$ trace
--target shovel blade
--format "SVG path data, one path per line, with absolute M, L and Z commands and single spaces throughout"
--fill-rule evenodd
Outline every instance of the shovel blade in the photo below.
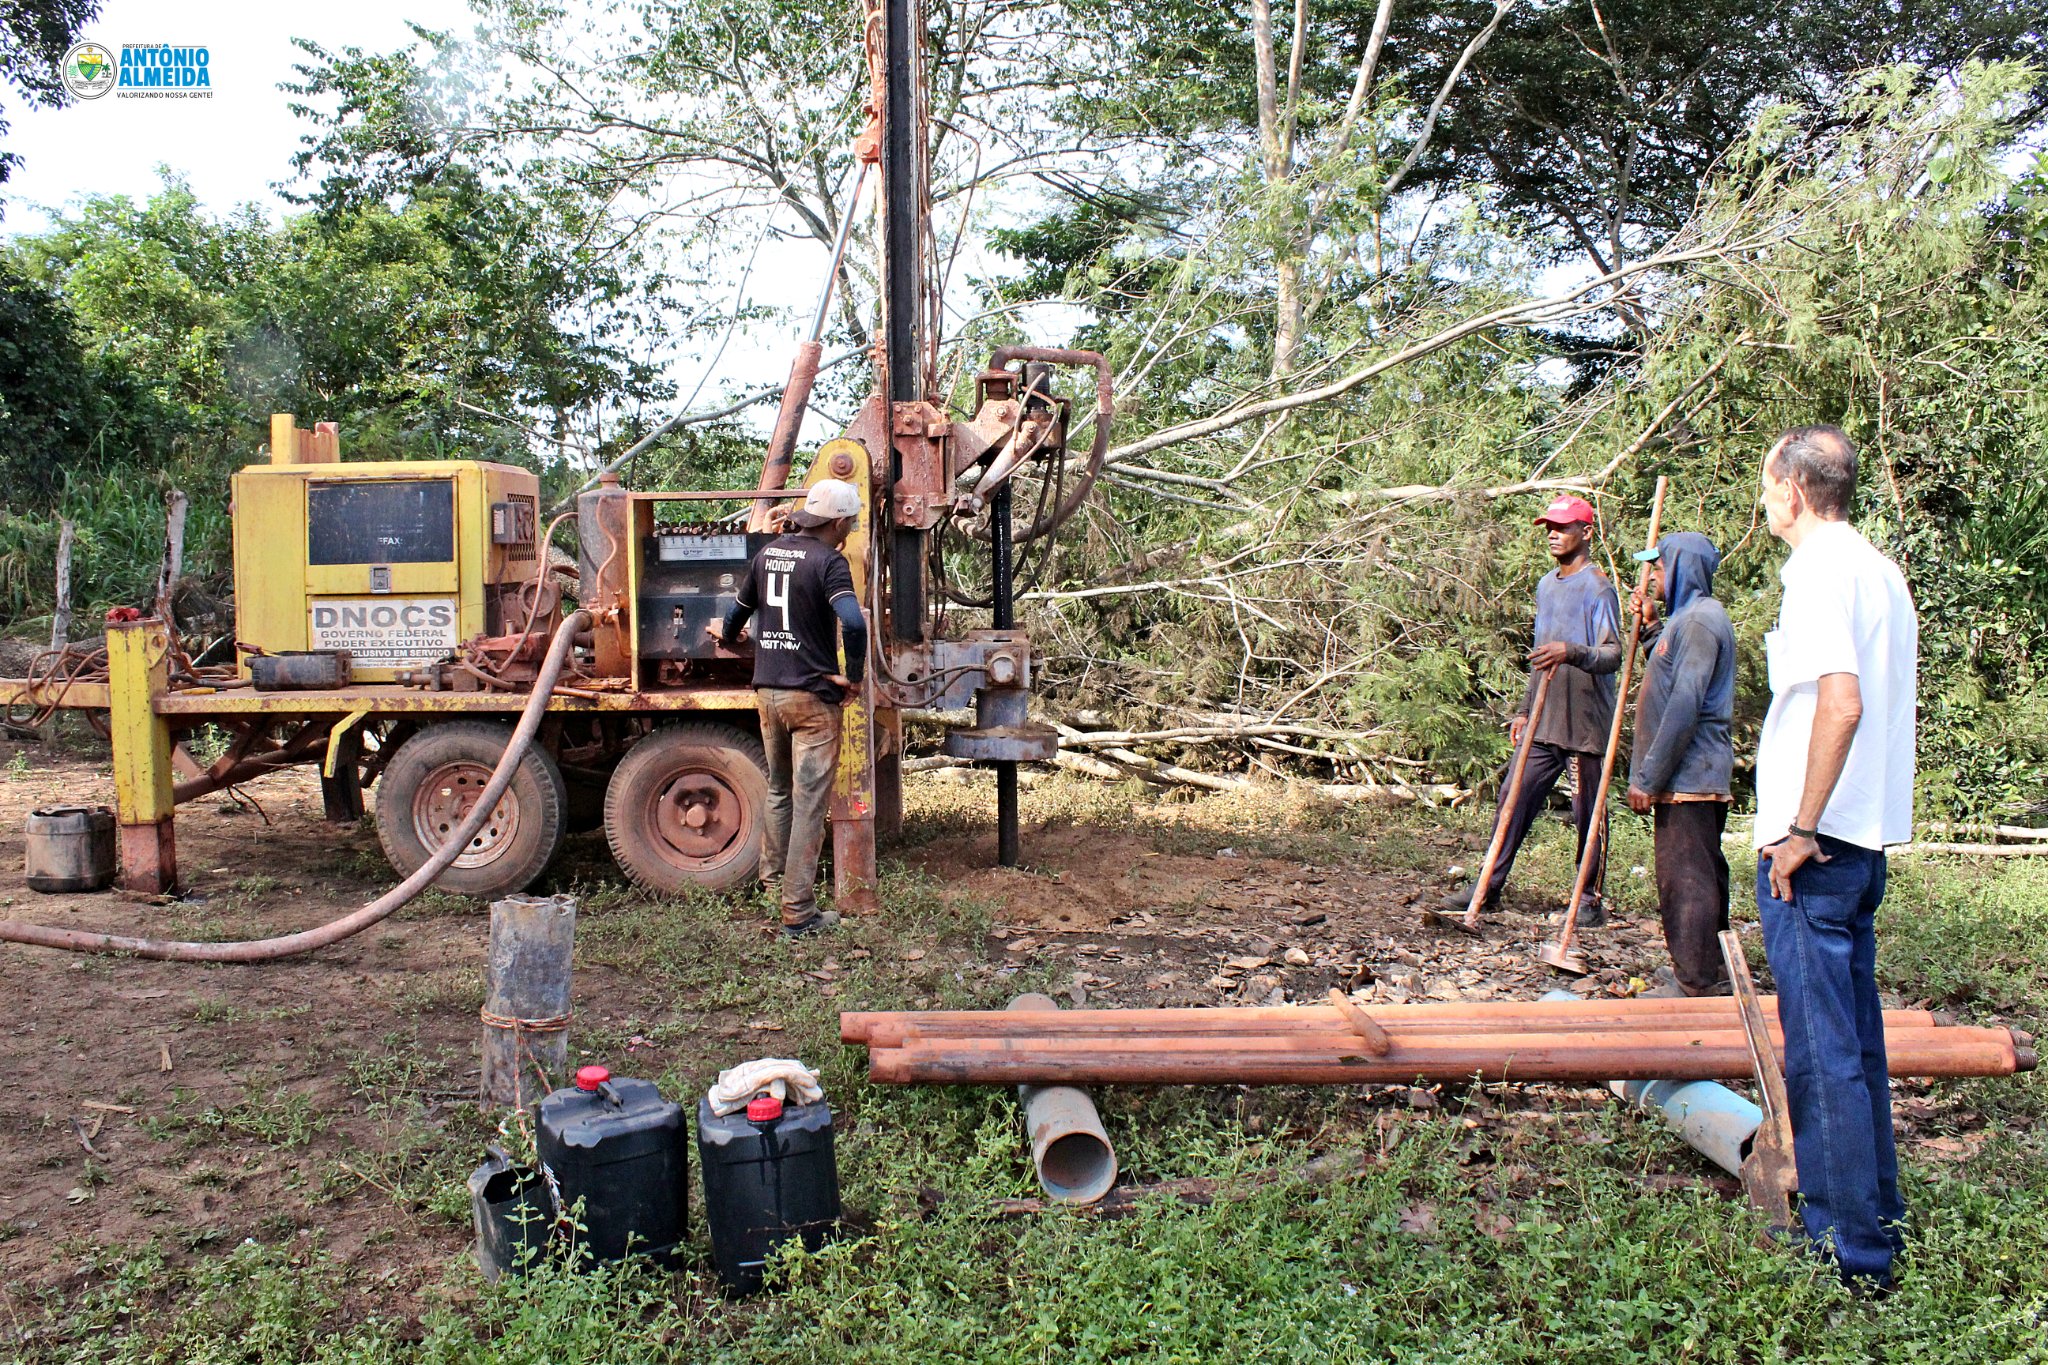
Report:
M 1742 1164 L 1740 1176 L 1746 1201 L 1764 1218 L 1773 1230 L 1789 1230 L 1797 1226 L 1790 1196 L 1798 1189 L 1796 1170 L 1791 1154 L 1760 1143 Z
M 1590 966 L 1580 957 L 1555 944 L 1547 944 L 1537 952 L 1538 961 L 1562 973 L 1575 976 L 1584 976 L 1590 973 Z

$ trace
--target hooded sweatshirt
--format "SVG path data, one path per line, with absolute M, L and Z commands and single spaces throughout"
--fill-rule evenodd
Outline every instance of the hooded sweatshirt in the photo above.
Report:
M 1676 794 L 1728 797 L 1733 763 L 1731 728 L 1735 683 L 1736 649 L 1731 623 L 1722 604 L 1712 596 L 1712 577 L 1720 562 L 1720 553 L 1705 536 L 1688 531 L 1663 536 L 1658 549 L 1665 576 L 1666 620 L 1653 637 L 1639 703 L 1631 786 L 1660 798 Z

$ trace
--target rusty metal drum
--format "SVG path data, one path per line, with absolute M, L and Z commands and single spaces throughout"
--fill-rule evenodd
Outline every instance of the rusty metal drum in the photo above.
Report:
M 116 865 L 116 824 L 113 812 L 105 806 L 52 806 L 33 810 L 26 822 L 26 879 L 30 889 L 45 893 L 100 891 L 112 882 Z

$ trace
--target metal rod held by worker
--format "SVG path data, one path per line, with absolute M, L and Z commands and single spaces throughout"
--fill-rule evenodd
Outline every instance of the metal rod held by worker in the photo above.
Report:
M 1615 697 L 1609 735 L 1593 803 L 1585 847 L 1578 866 L 1558 940 L 1538 951 L 1539 961 L 1569 974 L 1584 975 L 1588 968 L 1572 951 L 1580 903 L 1589 886 L 1593 867 L 1605 855 L 1607 842 L 1604 825 L 1608 794 L 1629 699 L 1635 661 L 1642 630 L 1642 612 L 1632 616 Z M 1655 550 L 1659 540 L 1662 510 L 1668 486 L 1668 476 L 1658 476 L 1644 549 Z M 1639 596 L 1647 602 L 1650 568 L 1647 560 L 1640 565 L 1637 588 Z
M 1018 1086 L 1037 1179 L 1049 1199 L 1061 1203 L 1084 1206 L 1100 1200 L 1115 1184 L 1118 1162 L 1091 1097 L 1082 1089 L 1066 1086 L 1026 1086 Z M 1040 993 L 1019 996 L 1008 1005 L 1009 1011 L 1058 1011 L 1057 1002 Z
M 1496 867 L 1504 848 L 1510 813 L 1516 808 L 1523 785 L 1526 767 L 1556 670 L 1554 666 L 1542 671 L 1513 761 L 1507 786 L 1498 804 L 1492 836 L 1474 887 L 1471 900 L 1458 926 L 1473 932 L 1477 931 L 1481 918 L 1481 910 Z

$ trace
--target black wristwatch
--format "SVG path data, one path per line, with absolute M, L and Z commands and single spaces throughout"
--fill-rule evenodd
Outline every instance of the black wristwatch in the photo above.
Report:
M 1795 823 L 1788 823 L 1788 835 L 1816 841 L 1819 833 L 1817 829 L 1803 829 Z

